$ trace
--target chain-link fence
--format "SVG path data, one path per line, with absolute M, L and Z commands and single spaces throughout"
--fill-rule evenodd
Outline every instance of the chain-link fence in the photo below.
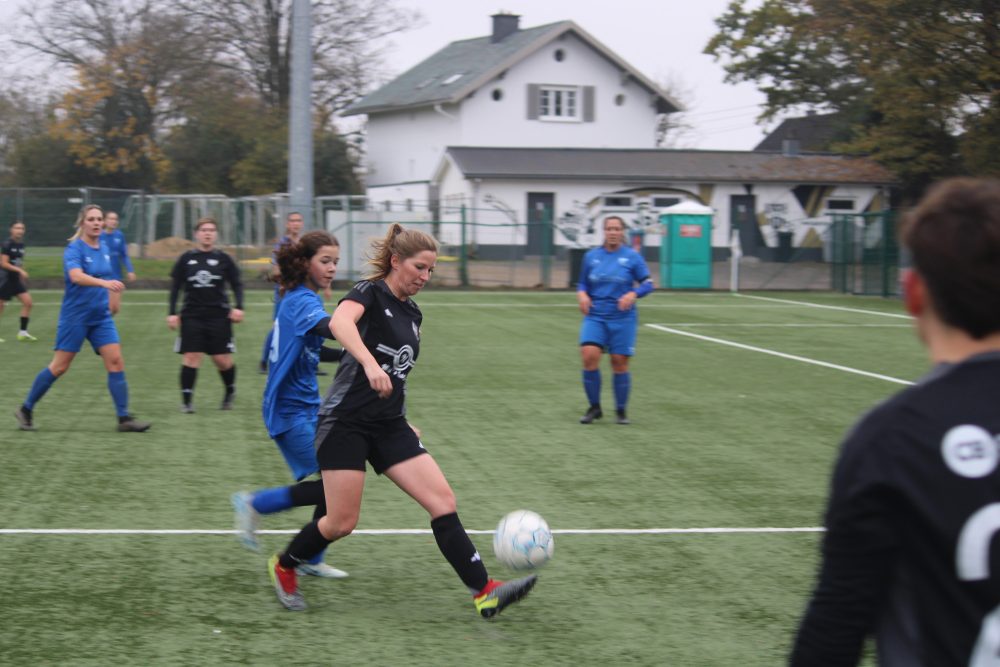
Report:
M 469 208 L 460 201 L 422 202 L 372 202 L 362 196 L 316 197 L 309 228 L 324 228 L 336 234 L 342 249 L 338 280 L 353 281 L 364 276 L 371 241 L 382 236 L 393 221 L 428 231 L 442 244 L 433 284 L 450 287 L 563 289 L 575 287 L 584 251 L 603 242 L 601 231 L 592 223 L 554 219 L 541 207 L 527 219 L 501 206 Z M 192 246 L 193 229 L 199 217 L 212 216 L 219 222 L 219 245 L 241 262 L 249 279 L 266 272 L 274 242 L 282 235 L 290 204 L 286 193 L 234 199 L 220 195 L 171 195 L 96 188 L 62 189 L 0 189 L 0 220 L 24 220 L 32 256 L 61 253 L 82 205 L 93 202 L 118 213 L 132 256 L 170 261 Z M 728 290 L 834 290 L 848 293 L 888 295 L 898 294 L 899 251 L 895 234 L 895 215 L 892 211 L 873 214 L 833 215 L 828 223 L 816 221 L 818 247 L 798 248 L 781 246 L 761 257 L 739 257 L 739 247 L 710 247 L 710 288 Z M 662 224 L 627 230 L 628 242 L 644 255 L 655 283 L 661 274 Z

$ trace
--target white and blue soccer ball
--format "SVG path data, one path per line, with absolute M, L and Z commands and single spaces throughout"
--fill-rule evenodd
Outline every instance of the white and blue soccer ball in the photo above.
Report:
M 529 510 L 516 510 L 504 516 L 500 521 L 494 534 L 493 547 L 496 558 L 504 565 L 512 569 L 520 570 L 540 567 L 552 558 L 554 547 L 554 542 L 551 530 L 544 518 L 537 513 Z

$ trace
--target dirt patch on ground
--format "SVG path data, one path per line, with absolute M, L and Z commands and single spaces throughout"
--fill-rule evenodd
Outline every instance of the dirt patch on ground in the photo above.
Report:
M 195 243 L 189 240 L 178 237 L 165 237 L 145 246 L 144 251 L 144 256 L 153 259 L 167 260 L 174 259 L 184 252 L 195 247 Z

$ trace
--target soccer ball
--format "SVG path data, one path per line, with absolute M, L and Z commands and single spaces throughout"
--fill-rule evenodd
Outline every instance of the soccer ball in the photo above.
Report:
M 516 510 L 501 518 L 494 535 L 493 546 L 496 557 L 505 566 L 517 570 L 540 567 L 552 557 L 554 548 L 554 540 L 547 522 L 537 513 L 527 510 Z

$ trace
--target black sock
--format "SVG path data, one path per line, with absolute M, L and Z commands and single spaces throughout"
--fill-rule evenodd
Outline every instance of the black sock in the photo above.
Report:
M 292 539 L 285 551 L 279 556 L 279 562 L 282 567 L 291 568 L 308 561 L 325 549 L 331 542 L 322 535 L 317 524 L 319 520 L 314 520 L 304 526 L 300 532 Z
M 196 381 L 198 370 L 197 368 L 182 365 L 180 376 L 180 383 L 182 394 L 182 400 L 185 405 L 190 405 L 192 401 L 193 391 Z
M 322 480 L 318 480 L 301 481 L 289 487 L 290 495 L 294 507 L 321 505 L 325 506 L 325 498 Z
M 24 316 L 20 317 L 20 328 L 23 332 L 28 330 L 29 317 L 22 317 Z
M 236 369 L 234 365 L 228 369 L 219 371 L 223 383 L 225 387 L 225 396 L 232 396 L 235 392 L 235 383 Z
M 456 512 L 435 518 L 431 522 L 432 530 L 440 550 L 464 583 L 471 591 L 477 592 L 483 589 L 488 582 L 488 574 L 479 554 L 461 523 Z

